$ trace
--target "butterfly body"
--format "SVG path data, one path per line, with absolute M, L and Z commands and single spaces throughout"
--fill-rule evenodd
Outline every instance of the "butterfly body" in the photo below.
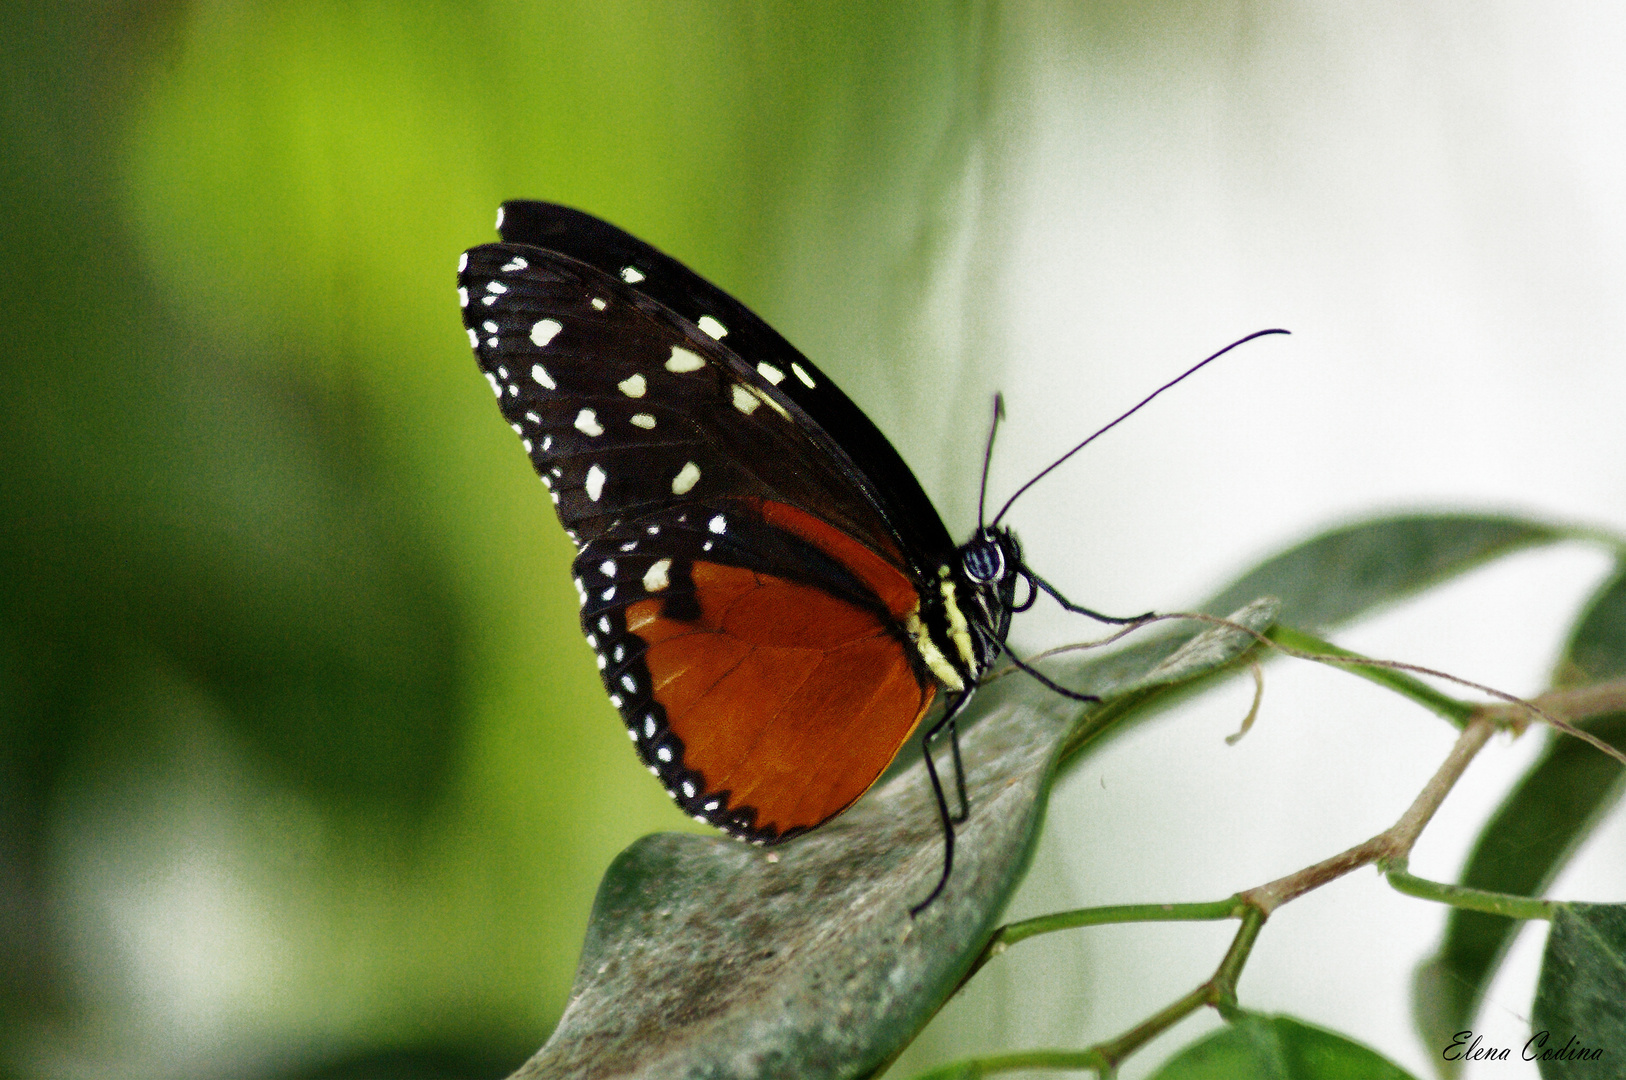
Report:
M 956 546 L 908 467 L 870 421 L 826 376 L 748 309 L 667 256 L 594 217 L 550 204 L 512 201 L 498 219 L 504 242 L 470 249 L 459 266 L 459 295 L 474 354 L 579 551 L 573 565 L 584 633 L 641 758 L 685 811 L 742 839 L 772 844 L 816 827 L 851 805 L 880 775 L 935 703 L 952 718 L 1004 646 L 1022 566 L 1017 541 L 1006 528 L 986 527 Z

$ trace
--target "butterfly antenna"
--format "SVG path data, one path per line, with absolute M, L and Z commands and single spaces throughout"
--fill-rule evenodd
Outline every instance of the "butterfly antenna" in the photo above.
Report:
M 1006 502 L 995 517 L 991 525 L 997 525 L 1018 498 L 1042 479 L 1100 436 L 1142 408 L 1159 395 L 1187 378 L 1206 365 L 1245 343 L 1264 336 L 1291 333 L 1284 329 L 1274 328 L 1254 332 L 1228 345 L 1202 360 L 1154 391 L 1145 398 L 1068 451 L 1020 487 Z
M 985 502 L 992 452 L 998 427 L 1004 415 L 1002 394 L 995 392 L 993 415 L 986 443 L 979 494 L 978 516 L 979 533 L 983 527 Z

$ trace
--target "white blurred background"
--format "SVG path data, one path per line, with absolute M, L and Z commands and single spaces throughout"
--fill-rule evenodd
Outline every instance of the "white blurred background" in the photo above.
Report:
M 967 265 L 941 282 L 958 317 L 928 328 L 963 365 L 962 404 L 1003 388 L 1010 417 L 995 460 L 993 492 L 1008 492 L 1061 451 L 1200 357 L 1252 330 L 1282 325 L 1294 335 L 1251 343 L 1162 398 L 1026 495 L 1011 515 L 1032 564 L 1076 600 L 1119 614 L 1191 605 L 1261 556 L 1336 521 L 1397 509 L 1508 511 L 1626 531 L 1626 9 L 1604 4 L 1189 5 L 1178 19 L 1125 20 L 1053 6 L 1019 16 L 1006 48 L 1041 60 L 1000 88 L 996 123 L 1015 152 L 967 179 Z M 1235 748 L 1221 742 L 1246 712 L 1252 687 L 1240 683 L 1172 712 L 1088 760 L 1058 790 L 1046 840 L 1015 914 L 1095 904 L 1216 899 L 1325 858 L 1388 827 L 1452 745 L 1454 730 L 1416 707 L 1335 671 L 1274 661 L 1257 727 Z M 1084 930 L 1023 944 L 985 971 L 912 1053 L 985 1052 L 990 1028 L 1012 1047 L 1075 1045 L 1117 1035 L 1208 976 L 1233 932 L 1227 924 Z M 1368 869 L 1287 906 L 1266 927 L 1239 988 L 1246 1007 L 1288 1012 L 1367 1042 L 1423 1077 L 1442 1048 L 1421 1046 L 1409 1020 L 1410 972 L 1438 943 L 1444 909 L 1397 895 Z M 1335 635 L 1346 648 L 1445 669 L 1519 695 L 1540 692 L 1576 608 L 1609 570 L 1606 553 L 1576 545 L 1520 554 Z M 1453 880 L 1481 823 L 1545 738 L 1538 732 L 1492 741 L 1414 852 L 1414 873 Z M 1489 1046 L 1523 1046 L 1545 926 L 1523 932 L 1475 1027 Z M 1551 896 L 1602 901 L 1626 899 L 1626 817 L 1616 811 L 1551 890 Z M 1095 635 L 1095 627 L 1043 606 L 1018 622 L 1017 641 L 1035 648 Z M 972 520 L 974 494 L 935 487 L 958 533 Z M 1494 1062 L 1467 1069 L 1467 1077 L 1535 1078 L 1533 1063 Z M 1124 1075 L 1144 1075 L 1162 1050 L 1139 1056 Z M 981 429 L 967 424 L 958 451 L 974 454 Z M 1192 1037 L 1192 1022 L 1161 1043 L 1164 1052 Z M 947 417 L 898 417 L 919 430 Z M 995 378 L 980 361 L 993 354 L 1006 364 Z

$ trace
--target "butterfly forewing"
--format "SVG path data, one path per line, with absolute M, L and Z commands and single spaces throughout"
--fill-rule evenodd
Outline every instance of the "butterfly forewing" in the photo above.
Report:
M 458 275 L 466 328 L 505 417 L 517 431 L 579 552 L 574 569 L 587 641 L 596 650 L 606 686 L 644 760 L 688 813 L 750 839 L 770 842 L 815 826 L 849 805 L 885 767 L 932 701 L 936 686 L 900 630 L 918 606 L 921 575 L 867 480 L 831 436 L 788 394 L 771 363 L 738 356 L 702 315 L 692 321 L 624 279 L 557 252 L 521 244 L 496 244 L 469 250 Z M 818 386 L 823 376 L 803 368 L 804 380 Z
M 460 277 L 465 321 L 478 358 L 507 419 L 529 446 L 532 462 L 555 496 L 560 517 L 580 546 L 614 520 L 712 494 L 767 497 L 795 505 L 818 507 L 844 529 L 878 548 L 898 550 L 889 524 L 872 503 L 847 458 L 832 449 L 828 436 L 758 372 L 697 327 L 613 277 L 563 255 L 520 245 L 486 245 L 469 251 Z
M 731 348 L 764 383 L 795 404 L 828 436 L 826 451 L 837 454 L 859 473 L 866 500 L 886 520 L 904 552 L 927 554 L 933 563 L 947 557 L 955 548 L 934 507 L 905 463 L 870 419 L 820 370 L 755 313 L 675 259 L 609 223 L 581 211 L 545 202 L 513 199 L 502 206 L 497 227 L 505 240 L 560 252 L 623 282 Z M 916 567 L 930 573 L 935 566 Z

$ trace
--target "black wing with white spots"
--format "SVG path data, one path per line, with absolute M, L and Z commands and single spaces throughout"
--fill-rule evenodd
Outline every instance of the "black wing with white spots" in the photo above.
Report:
M 825 432 L 776 384 L 707 332 L 625 282 L 561 253 L 518 244 L 491 244 L 468 250 L 459 272 L 459 292 L 470 342 L 507 420 L 517 432 L 573 540 L 583 548 L 615 523 L 703 497 L 763 498 L 813 508 L 878 551 L 898 551 L 896 532 L 866 489 L 863 475 Z
M 556 204 L 513 199 L 499 209 L 498 230 L 504 241 L 530 245 L 562 253 L 622 281 L 744 357 L 763 382 L 801 408 L 861 476 L 866 498 L 885 518 L 906 552 L 930 553 L 935 560 L 946 558 L 955 548 L 933 505 L 908 467 L 872 421 L 819 369 L 750 309 L 673 258 L 620 229 L 589 214 Z

